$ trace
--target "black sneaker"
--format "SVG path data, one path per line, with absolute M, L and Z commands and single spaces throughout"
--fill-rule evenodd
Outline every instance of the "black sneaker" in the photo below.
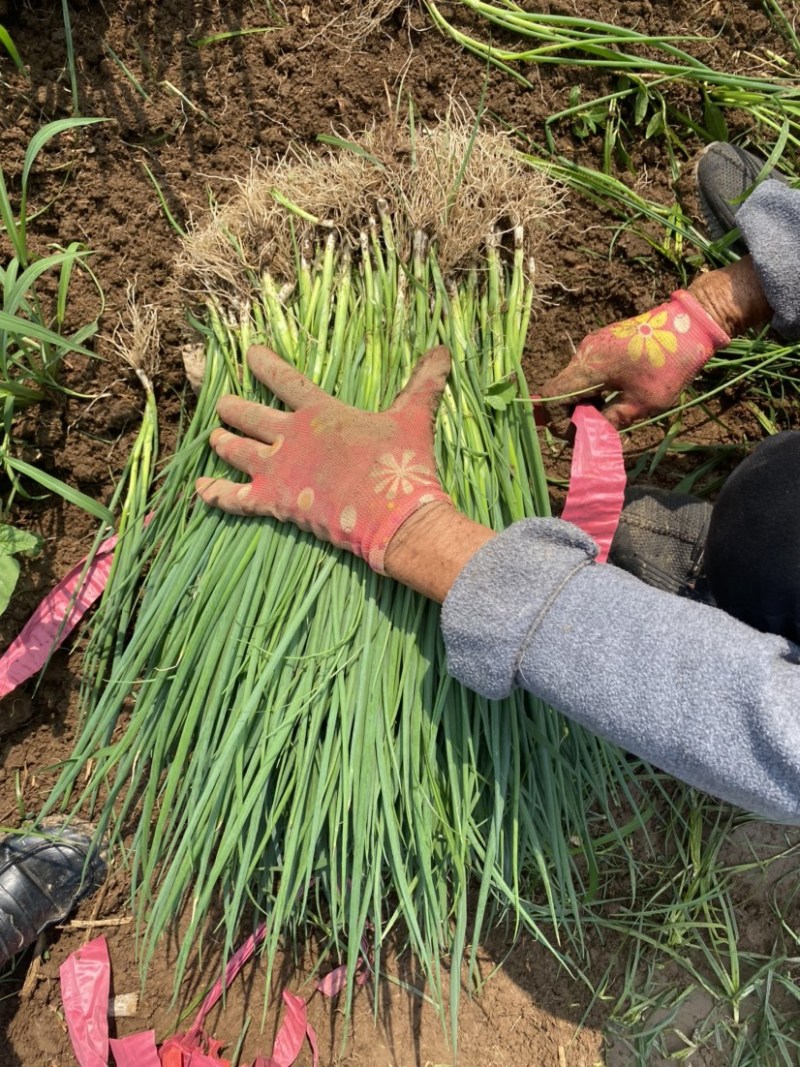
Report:
M 770 170 L 762 176 L 766 160 L 733 144 L 722 142 L 713 142 L 704 149 L 697 162 L 695 172 L 701 209 L 709 236 L 713 240 L 719 240 L 736 227 L 735 216 L 738 209 L 757 183 L 767 177 L 786 183 L 786 179 L 776 171 Z M 738 250 L 744 250 L 743 243 L 738 241 L 732 246 Z
M 712 603 L 704 577 L 703 554 L 712 508 L 711 504 L 698 498 L 657 489 L 631 488 L 627 491 L 619 525 L 610 549 L 609 561 L 650 585 L 662 590 L 708 603 Z
M 106 872 L 106 863 L 92 841 L 91 828 L 74 821 L 69 825 L 46 826 L 39 831 L 9 836 L 0 841 L 0 966 L 35 940 L 46 927 L 65 918 L 81 898 L 94 892 L 103 882 Z

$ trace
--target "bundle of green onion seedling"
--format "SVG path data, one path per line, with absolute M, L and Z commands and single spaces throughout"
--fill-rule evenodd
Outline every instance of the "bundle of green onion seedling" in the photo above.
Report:
M 223 301 L 208 304 L 202 325 L 208 365 L 195 415 L 149 506 L 154 513 L 93 625 L 106 636 L 101 655 L 89 654 L 93 681 L 81 737 L 49 805 L 96 803 L 102 829 L 127 851 L 146 966 L 162 934 L 184 912 L 178 979 L 215 919 L 229 948 L 257 912 L 269 920 L 268 953 L 274 953 L 282 937 L 315 928 L 325 933 L 332 956 L 346 959 L 351 989 L 364 937 L 377 970 L 388 938 L 401 938 L 414 952 L 442 1004 L 442 964 L 474 957 L 489 918 L 503 913 L 553 945 L 579 931 L 578 907 L 596 881 L 592 836 L 613 837 L 618 802 L 630 815 L 632 768 L 620 755 L 523 693 L 493 704 L 458 685 L 448 676 L 436 605 L 289 525 L 224 514 L 197 501 L 192 486 L 197 475 L 234 476 L 207 446 L 218 397 L 231 391 L 275 403 L 248 371 L 244 353 L 253 342 L 267 344 L 330 392 L 367 410 L 388 405 L 425 349 L 442 342 L 450 347 L 454 366 L 437 424 L 437 455 L 443 483 L 461 509 L 498 529 L 521 517 L 548 514 L 547 490 L 521 363 L 533 298 L 520 232 L 489 236 L 472 269 L 443 278 L 434 246 L 418 233 L 408 262 L 400 262 L 391 216 L 384 206 L 356 244 L 325 232 L 313 248 L 299 241 L 294 282 L 264 274 L 255 281 L 250 304 L 233 314 Z M 141 579 L 135 618 L 123 642 L 107 643 L 116 618 L 128 621 L 132 582 Z M 454 1010 L 461 983 L 449 986 Z

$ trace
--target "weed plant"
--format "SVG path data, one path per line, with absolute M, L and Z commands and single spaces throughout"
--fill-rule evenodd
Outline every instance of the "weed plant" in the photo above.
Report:
M 2 403 L 2 421 L 0 425 L 0 462 L 8 483 L 0 510 L 7 514 L 17 494 L 30 495 L 21 477 L 61 496 L 99 518 L 110 522 L 110 515 L 105 507 L 16 455 L 14 416 L 23 408 L 43 401 L 51 391 L 64 389 L 59 382 L 59 370 L 66 355 L 73 352 L 90 359 L 93 355 L 84 345 L 96 333 L 97 321 L 82 325 L 72 332 L 66 327 L 70 286 L 75 269 L 88 270 L 89 251 L 79 241 L 41 257 L 32 252 L 29 242 L 29 228 L 37 213 L 30 213 L 29 199 L 32 170 L 43 147 L 55 136 L 102 120 L 71 118 L 48 123 L 34 135 L 26 150 L 19 185 L 18 207 L 14 208 L 5 175 L 0 167 L 0 220 L 3 240 L 10 255 L 0 270 L 0 293 L 3 299 L 0 314 L 0 399 Z M 44 280 L 55 289 L 55 299 L 48 299 L 40 293 Z

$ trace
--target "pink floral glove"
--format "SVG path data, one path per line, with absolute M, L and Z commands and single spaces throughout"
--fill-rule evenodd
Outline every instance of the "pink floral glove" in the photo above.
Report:
M 681 392 L 717 349 L 727 344 L 731 339 L 692 295 L 684 290 L 677 290 L 667 302 L 639 316 L 609 325 L 587 336 L 580 344 L 573 358 L 563 371 L 542 386 L 543 397 L 556 396 L 583 391 L 619 391 L 620 395 L 602 412 L 620 429 L 637 420 L 667 409 L 677 400 Z
M 221 397 L 217 409 L 222 420 L 244 433 L 244 438 L 222 429 L 213 430 L 209 441 L 219 457 L 252 478 L 246 485 L 216 478 L 198 478 L 197 490 L 203 501 L 235 514 L 270 516 L 291 522 L 329 542 L 365 558 L 373 569 L 384 574 L 384 554 L 391 539 L 408 517 L 422 505 L 435 501 L 451 502 L 438 481 L 434 455 L 434 419 L 450 367 L 450 355 L 444 346 L 431 350 L 419 362 L 407 384 L 388 410 L 375 414 L 352 408 L 328 395 L 273 352 L 257 345 L 248 350 L 248 362 L 254 374 L 293 412 L 283 412 L 232 396 Z

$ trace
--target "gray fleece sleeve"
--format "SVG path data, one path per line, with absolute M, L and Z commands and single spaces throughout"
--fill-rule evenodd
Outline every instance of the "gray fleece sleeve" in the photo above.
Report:
M 558 519 L 532 519 L 517 523 L 482 548 L 460 574 L 443 605 L 442 622 L 450 672 L 462 683 L 492 699 L 501 698 L 518 685 L 537 695 L 580 725 L 702 790 L 775 821 L 800 823 L 800 648 L 787 640 L 755 631 L 720 611 L 655 589 L 613 566 L 594 564 L 595 544 L 577 528 Z
M 766 180 L 759 185 L 736 212 L 736 222 L 747 245 L 766 296 L 775 313 L 772 324 L 775 330 L 788 340 L 800 340 L 800 190 L 791 188 L 775 180 Z

